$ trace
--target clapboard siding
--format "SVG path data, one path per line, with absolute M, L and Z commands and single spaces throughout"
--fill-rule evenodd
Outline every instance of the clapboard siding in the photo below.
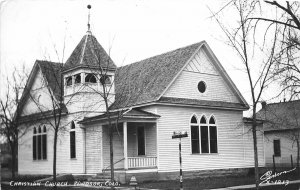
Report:
M 99 115 L 99 113 L 107 111 L 105 110 L 104 101 L 100 94 L 89 92 L 78 92 L 78 93 L 71 96 L 65 96 L 65 102 L 67 102 L 67 106 L 68 110 L 70 113 L 79 112 L 88 112 L 90 116 L 95 115 Z M 108 97 L 108 105 L 110 106 L 114 100 L 114 94 L 109 94 Z
M 36 76 L 31 87 L 30 92 L 31 95 L 25 100 L 22 100 L 26 102 L 25 103 L 22 112 L 22 116 L 24 115 L 28 115 L 36 113 L 40 113 L 41 109 L 42 111 L 51 110 L 52 108 L 52 104 L 51 95 L 50 95 L 44 79 L 40 69 L 38 69 Z M 41 104 L 43 105 L 38 105 Z
M 54 134 L 53 129 L 46 121 L 44 121 L 47 128 L 47 160 L 33 160 L 32 152 L 33 134 L 33 127 L 41 125 L 41 123 L 33 124 L 29 126 L 23 126 L 27 128 L 27 131 L 24 136 L 21 137 L 19 141 L 19 157 L 18 161 L 19 169 L 19 174 L 52 174 L 53 154 L 53 139 Z M 69 132 L 71 119 L 75 116 L 70 114 L 70 116 L 62 118 L 62 126 L 66 126 L 66 130 L 60 131 L 58 135 L 57 148 L 57 173 L 84 173 L 83 156 L 83 144 L 84 134 L 83 130 L 77 124 L 75 129 L 76 133 L 76 159 L 70 159 L 70 137 Z
M 118 132 L 114 132 L 113 135 L 113 148 L 114 158 L 114 162 L 121 161 L 115 164 L 115 166 L 116 170 L 118 168 L 123 168 L 124 166 L 124 160 L 120 161 L 120 160 L 124 158 L 123 138 L 123 134 L 122 132 L 116 133 Z M 110 163 L 110 153 L 109 134 L 108 128 L 109 127 L 105 126 L 103 128 L 103 162 L 104 168 L 102 169 L 109 169 Z
M 163 96 L 169 97 L 184 98 L 192 99 L 207 100 L 217 101 L 232 102 L 238 103 L 238 100 L 223 80 L 221 76 L 217 75 L 211 75 L 199 73 L 190 72 L 186 71 L 182 71 L 182 72 L 168 90 Z M 207 87 L 205 93 L 200 93 L 198 90 L 198 84 L 200 81 L 204 81 Z
M 86 173 L 98 173 L 102 171 L 101 162 L 102 157 L 101 153 L 102 143 L 102 126 L 98 126 L 97 125 L 93 126 L 88 126 L 86 129 Z
M 275 162 L 277 166 L 291 166 L 291 154 L 293 158 L 293 162 L 294 166 L 295 166 L 297 158 L 297 147 L 296 143 L 291 140 L 291 135 L 286 131 L 280 131 L 278 132 L 265 132 L 265 139 L 264 137 L 265 145 L 265 161 L 267 166 L 273 166 L 273 158 L 274 150 L 273 141 L 276 140 L 280 140 L 281 152 L 281 156 L 279 157 L 275 157 Z
M 159 162 L 158 170 L 162 172 L 175 171 L 179 169 L 178 154 L 178 140 L 171 138 L 172 132 L 177 130 L 182 131 L 188 131 L 189 137 L 182 139 L 182 147 L 183 169 L 186 170 L 200 170 L 219 169 L 232 168 L 253 167 L 254 161 L 250 151 L 254 151 L 249 142 L 249 139 L 243 136 L 242 113 L 241 111 L 231 111 L 207 109 L 188 108 L 164 106 L 158 106 L 157 109 L 160 116 L 157 123 L 158 153 L 158 164 Z M 189 118 L 190 119 L 193 113 L 199 117 L 204 114 L 208 117 L 213 114 L 216 118 L 218 130 L 218 154 L 191 154 Z M 263 150 L 262 135 L 258 136 L 259 161 L 260 165 L 263 165 Z M 249 153 L 249 156 L 245 156 L 244 151 Z
M 238 99 L 231 89 L 227 84 L 223 78 L 206 55 L 203 49 L 200 49 L 193 59 L 188 63 L 186 67 L 179 75 L 169 88 L 162 96 L 180 98 L 197 99 L 204 100 L 217 101 L 232 102 L 239 103 Z M 207 87 L 205 93 L 200 93 L 198 90 L 198 84 L 200 81 L 204 81 Z

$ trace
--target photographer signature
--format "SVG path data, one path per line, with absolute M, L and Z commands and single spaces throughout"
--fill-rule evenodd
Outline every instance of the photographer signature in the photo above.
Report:
M 297 169 L 295 168 L 293 168 L 293 169 L 285 171 L 284 171 L 277 173 L 275 171 L 273 175 L 272 172 L 273 171 L 268 171 L 261 176 L 260 179 L 261 180 L 262 180 L 260 184 L 259 185 L 272 183 L 275 184 L 281 184 L 287 186 L 289 184 L 289 180 L 270 180 L 272 179 L 282 175 L 282 174 L 286 174 L 291 172 Z

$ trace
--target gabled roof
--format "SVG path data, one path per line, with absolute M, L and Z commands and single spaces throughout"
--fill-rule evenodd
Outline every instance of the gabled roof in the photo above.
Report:
M 42 74 L 46 81 L 49 86 L 50 89 L 54 95 L 56 101 L 57 100 L 58 101 L 63 97 L 61 93 L 63 93 L 63 88 L 61 75 L 62 71 L 63 65 L 62 63 L 50 62 L 51 61 L 36 60 L 36 61 L 30 74 L 26 84 L 25 89 L 23 93 L 20 101 L 23 102 L 20 109 L 22 109 L 25 104 L 27 98 L 29 98 L 28 93 L 29 93 L 31 89 L 39 69 L 40 69 Z M 65 105 L 61 105 L 61 109 L 62 108 L 64 112 L 67 112 L 67 109 Z
M 224 69 L 215 56 L 205 41 L 200 42 L 181 48 L 159 55 L 122 67 L 118 68 L 115 75 L 115 89 L 116 93 L 115 102 L 112 104 L 111 109 L 121 109 L 141 105 L 152 102 L 158 102 L 165 92 L 172 83 L 179 75 L 186 65 L 193 57 L 201 47 L 205 47 L 209 55 L 215 63 L 216 68 L 220 71 L 220 74 L 231 89 L 241 102 L 240 105 L 229 105 L 235 108 L 247 110 L 249 107 L 247 103 Z
M 257 114 L 257 118 L 264 120 L 264 129 L 265 131 L 269 131 L 284 130 L 298 128 L 299 130 L 300 124 L 300 100 L 296 100 L 294 101 L 284 102 L 268 104 L 261 109 Z
M 99 69 L 100 68 L 114 70 L 116 69 L 116 66 L 110 57 L 99 43 L 95 37 L 89 32 L 81 39 L 81 40 L 72 53 L 64 65 L 64 71 L 75 69 L 80 67 L 93 68 Z
M 63 82 L 62 76 L 63 64 L 54 62 L 37 60 L 36 62 L 40 68 L 43 75 L 46 79 L 49 86 L 54 94 L 56 98 L 56 100 L 60 100 L 63 94 L 64 88 L 62 84 Z
M 116 98 L 114 103 L 111 107 L 111 109 L 115 109 L 127 107 L 141 104 L 154 101 L 158 99 L 162 93 L 171 82 L 176 75 L 183 67 L 196 51 L 200 46 L 204 41 L 171 51 L 163 54 L 159 55 L 125 66 L 118 68 L 115 75 L 115 84 Z

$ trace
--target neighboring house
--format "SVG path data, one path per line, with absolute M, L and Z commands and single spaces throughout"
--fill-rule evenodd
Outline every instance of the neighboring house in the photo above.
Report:
M 300 126 L 300 100 L 285 102 L 266 104 L 266 102 L 262 102 L 262 109 L 258 113 L 258 117 L 263 120 L 265 154 L 265 158 L 266 166 L 273 166 L 273 154 L 276 167 L 291 167 L 293 161 L 293 166 L 296 166 L 297 160 L 298 149 L 297 140 L 299 144 L 300 136 L 300 132 L 299 134 Z
M 178 148 L 178 139 L 172 139 L 173 131 L 187 131 L 189 137 L 182 139 L 182 158 L 184 176 L 196 176 L 208 171 L 224 172 L 237 172 L 254 166 L 252 138 L 251 133 L 243 134 L 249 130 L 249 126 L 243 124 L 243 111 L 250 108 L 208 45 L 205 41 L 184 47 L 125 66 L 117 68 L 113 62 L 92 34 L 88 31 L 77 46 L 67 61 L 63 64 L 44 61 L 36 61 L 29 79 L 27 86 L 30 90 L 31 95 L 23 95 L 24 106 L 23 110 L 24 122 L 33 124 L 19 142 L 19 174 L 52 174 L 53 144 L 53 132 L 44 120 L 31 97 L 37 97 L 38 101 L 44 104 L 46 113 L 51 104 L 46 86 L 50 86 L 50 92 L 57 97 L 63 93 L 64 99 L 62 124 L 67 126 L 66 130 L 59 133 L 57 160 L 57 173 L 90 174 L 101 173 L 109 168 L 109 149 L 108 120 L 102 98 L 99 94 L 102 88 L 102 83 L 93 75 L 98 68 L 99 59 L 104 72 L 108 73 L 107 83 L 110 90 L 110 104 L 111 118 L 113 123 L 119 122 L 119 127 L 114 133 L 113 147 L 116 172 L 116 178 L 122 182 L 127 181 L 134 174 L 138 180 L 173 179 L 178 176 L 179 167 Z M 263 134 L 258 133 L 259 166 L 264 166 Z M 63 92 L 58 90 L 53 77 L 58 74 L 62 74 L 62 79 L 64 86 Z

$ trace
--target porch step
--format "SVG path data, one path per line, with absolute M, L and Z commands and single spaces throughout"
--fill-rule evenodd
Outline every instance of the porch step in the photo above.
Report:
M 95 182 L 105 182 L 110 181 L 111 177 L 110 173 L 98 173 L 98 174 L 89 179 L 88 180 L 88 181 Z

